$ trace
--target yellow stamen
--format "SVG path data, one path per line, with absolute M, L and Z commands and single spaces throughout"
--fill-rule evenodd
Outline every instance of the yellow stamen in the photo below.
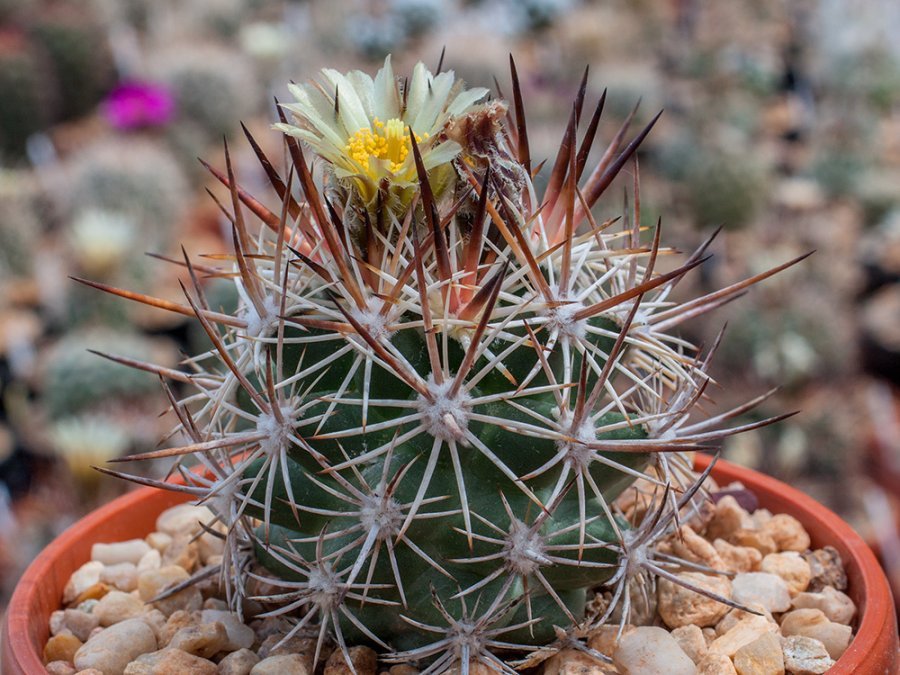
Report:
M 396 117 L 385 122 L 374 117 L 371 127 L 364 127 L 355 132 L 348 140 L 345 150 L 348 157 L 373 179 L 377 179 L 379 174 L 378 166 L 370 163 L 370 159 L 386 160 L 390 173 L 396 173 L 401 170 L 409 154 L 411 147 L 409 135 L 409 127 Z M 422 137 L 416 133 L 415 138 L 417 143 L 422 142 Z M 426 132 L 425 139 L 430 136 Z

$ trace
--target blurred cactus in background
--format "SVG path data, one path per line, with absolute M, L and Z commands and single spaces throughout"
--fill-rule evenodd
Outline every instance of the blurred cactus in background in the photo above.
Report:
M 185 45 L 174 47 L 158 55 L 153 59 L 152 70 L 158 80 L 168 86 L 175 98 L 177 109 L 176 123 L 209 142 L 233 135 L 239 127 L 236 121 L 255 113 L 261 97 L 252 67 L 239 53 L 210 44 L 197 46 Z
M 54 104 L 58 103 L 51 73 L 40 52 L 26 35 L 15 30 L 7 31 L 0 30 L 0 89 L 3 93 L 3 104 L 0 108 L 0 156 L 8 162 L 17 160 L 24 156 L 27 140 L 33 133 L 43 130 L 53 117 Z
M 99 357 L 89 350 L 112 352 L 134 359 L 143 359 L 154 352 L 165 361 L 170 361 L 170 356 L 149 339 L 138 334 L 115 331 L 110 329 L 73 331 L 56 343 L 46 356 L 41 371 L 42 401 L 50 418 L 58 419 L 101 409 L 112 404 L 116 405 L 158 394 L 158 383 L 154 377 Z
M 43 49 L 52 64 L 59 93 L 60 119 L 71 119 L 90 113 L 114 83 L 114 69 L 111 53 L 107 45 L 106 32 L 92 11 L 91 3 L 82 0 L 71 2 L 49 3 L 38 11 L 30 22 L 29 30 L 36 43 Z
M 167 239 L 168 234 L 183 214 L 189 194 L 187 182 L 177 161 L 163 148 L 146 140 L 124 137 L 112 137 L 89 146 L 73 158 L 66 168 L 65 210 L 77 218 L 83 211 L 98 211 L 121 214 L 126 221 L 133 221 L 137 227 L 138 243 L 130 250 L 131 256 L 141 256 L 145 251 L 153 250 Z
M 38 249 L 42 228 L 39 209 L 36 182 L 33 175 L 21 170 L 0 169 L 0 281 L 16 278 L 29 278 L 33 271 L 32 267 L 34 252 Z
M 64 417 L 51 422 L 49 432 L 49 441 L 56 454 L 62 459 L 77 482 L 82 486 L 96 483 L 99 477 L 93 467 L 122 456 L 132 445 L 132 432 L 123 421 L 111 417 L 93 414 Z

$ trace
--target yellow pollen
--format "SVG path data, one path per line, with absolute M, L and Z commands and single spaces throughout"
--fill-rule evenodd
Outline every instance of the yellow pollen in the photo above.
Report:
M 378 167 L 370 165 L 370 159 L 387 160 L 390 173 L 396 173 L 401 169 L 410 151 L 409 127 L 396 117 L 385 122 L 374 117 L 371 127 L 364 127 L 355 132 L 348 140 L 345 150 L 348 156 L 372 178 L 378 178 Z M 415 134 L 416 143 L 422 142 L 423 137 Z M 428 138 L 429 134 L 425 133 L 424 138 Z

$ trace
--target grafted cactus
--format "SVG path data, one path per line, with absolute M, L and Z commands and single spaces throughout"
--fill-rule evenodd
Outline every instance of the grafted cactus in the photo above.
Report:
M 239 185 L 226 147 L 226 170 L 209 169 L 230 191 L 230 204 L 221 208 L 233 225 L 234 250 L 227 270 L 184 260 L 194 284 L 183 306 L 106 287 L 111 292 L 198 318 L 214 348 L 193 358 L 190 374 L 109 355 L 193 389 L 180 399 L 169 393 L 187 444 L 131 458 L 179 457 L 180 467 L 199 460 L 200 470 L 181 469 L 186 485 L 160 484 L 192 495 L 212 508 L 228 535 L 220 575 L 237 610 L 248 594 L 264 604 L 267 615 L 293 618 L 291 635 L 309 631 L 340 645 L 372 643 L 390 660 L 415 660 L 435 673 L 476 662 L 510 672 L 504 653 L 538 651 L 519 665 L 535 663 L 561 646 L 574 646 L 604 660 L 580 640 L 588 628 L 616 616 L 626 622 L 633 595 L 656 575 L 671 577 L 678 559 L 653 553 L 651 544 L 668 533 L 699 488 L 687 455 L 741 429 L 727 422 L 762 399 L 706 420 L 692 417 L 707 385 L 709 357 L 672 333 L 681 322 L 723 304 L 779 268 L 684 303 L 670 298 L 676 284 L 703 261 L 708 242 L 680 263 L 658 264 L 675 253 L 661 245 L 659 224 L 649 234 L 641 224 L 635 152 L 656 119 L 625 144 L 630 120 L 624 123 L 594 168 L 587 168 L 605 98 L 583 123 L 587 72 L 542 195 L 535 191 L 520 84 L 512 66 L 514 124 L 503 100 L 486 101 L 487 89 L 467 89 L 447 70 L 432 74 L 421 64 L 401 83 L 388 60 L 376 76 L 323 70 L 322 83 L 291 87 L 295 101 L 279 108 L 289 166 L 281 173 L 247 134 L 280 205 L 270 208 Z M 622 218 L 598 223 L 590 210 L 630 161 L 634 178 L 632 204 Z M 209 307 L 197 279 L 203 274 L 233 277 L 243 303 L 233 316 Z M 635 528 L 617 511 L 616 498 L 638 478 L 655 493 L 653 515 Z M 591 591 L 607 582 L 612 602 L 588 612 Z

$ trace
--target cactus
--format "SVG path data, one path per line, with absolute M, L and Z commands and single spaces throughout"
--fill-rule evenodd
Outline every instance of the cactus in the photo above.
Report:
M 97 475 L 91 467 L 120 456 L 131 446 L 132 440 L 127 427 L 120 421 L 104 415 L 84 414 L 86 415 L 65 417 L 53 422 L 49 431 L 50 441 L 55 452 L 66 464 L 78 483 L 90 485 L 96 483 Z
M 693 504 L 700 484 L 690 471 L 689 454 L 746 428 L 730 421 L 766 397 L 707 419 L 693 419 L 708 383 L 708 357 L 671 332 L 685 320 L 712 309 L 797 260 L 688 302 L 670 299 L 672 288 L 702 261 L 708 243 L 680 264 L 656 265 L 674 252 L 641 231 L 638 194 L 621 221 L 596 223 L 590 210 L 626 165 L 637 181 L 636 150 L 658 117 L 625 143 L 628 121 L 611 142 L 599 167 L 586 166 L 603 104 L 585 112 L 585 76 L 545 190 L 536 193 L 519 81 L 512 66 L 514 120 L 503 100 L 485 101 L 487 90 L 465 88 L 449 70 L 432 74 L 420 63 L 406 81 L 395 78 L 389 57 L 376 76 L 324 70 L 321 83 L 290 87 L 295 101 L 279 108 L 289 168 L 280 172 L 247 133 L 281 205 L 271 209 L 240 186 L 226 145 L 225 170 L 208 167 L 229 191 L 223 207 L 233 226 L 233 254 L 225 270 L 204 261 L 186 264 L 195 282 L 180 305 L 107 287 L 114 294 L 196 317 L 213 343 L 185 373 L 109 353 L 109 358 L 161 376 L 191 390 L 179 401 L 169 389 L 187 444 L 130 456 L 129 461 L 177 456 L 184 486 L 105 471 L 194 496 L 211 508 L 229 532 L 219 574 L 236 612 L 248 594 L 264 605 L 264 616 L 285 616 L 294 622 L 286 638 L 307 631 L 346 649 L 363 642 L 383 649 L 385 661 L 417 661 L 431 673 L 478 664 L 510 673 L 509 654 L 530 665 L 565 647 L 609 661 L 582 641 L 587 629 L 614 616 L 627 623 L 633 595 L 651 590 L 655 575 L 673 579 L 679 561 L 651 549 Z M 639 477 L 656 492 L 655 513 L 634 527 L 620 514 L 614 501 Z M 233 278 L 242 299 L 239 311 L 228 315 L 210 306 L 197 280 L 200 273 Z M 611 596 L 602 609 L 587 610 L 592 590 L 606 583 Z
M 3 93 L 3 104 L 0 108 L 0 152 L 6 160 L 24 157 L 26 142 L 29 136 L 45 128 L 51 120 L 54 100 L 54 89 L 38 51 L 25 35 L 14 31 L 1 31 L 0 36 L 0 89 Z
M 162 246 L 166 241 L 172 225 L 178 221 L 187 205 L 188 193 L 187 181 L 177 161 L 168 153 L 150 142 L 128 137 L 114 137 L 94 144 L 78 154 L 67 167 L 70 183 L 66 191 L 71 202 L 65 205 L 71 213 L 97 212 L 114 213 L 125 219 L 132 220 L 139 230 L 140 240 L 137 246 L 138 254 Z
M 34 252 L 37 248 L 42 231 L 37 195 L 38 191 L 34 176 L 25 170 L 0 169 L 0 281 L 13 277 L 24 278 L 31 276 Z
M 151 353 L 160 352 L 154 343 L 137 335 L 109 330 L 89 330 L 71 333 L 59 341 L 51 350 L 44 365 L 41 386 L 43 404 L 49 416 L 55 420 L 83 413 L 112 402 L 132 401 L 156 394 L 158 390 L 157 382 L 145 373 L 132 369 L 124 368 L 99 357 L 89 350 L 115 351 L 130 358 L 145 358 Z
M 62 119 L 71 119 L 90 113 L 113 85 L 115 72 L 110 47 L 103 27 L 84 2 L 52 5 L 35 13 L 30 26 L 30 32 L 35 42 L 43 48 L 48 55 L 54 69 L 59 90 L 60 112 Z
M 219 140 L 223 136 L 230 136 L 239 128 L 237 121 L 256 112 L 261 102 L 261 90 L 254 78 L 252 66 L 240 54 L 212 45 L 174 48 L 160 57 L 153 67 L 156 77 L 170 88 L 176 99 L 178 111 L 178 121 L 192 129 L 199 130 L 208 141 Z

